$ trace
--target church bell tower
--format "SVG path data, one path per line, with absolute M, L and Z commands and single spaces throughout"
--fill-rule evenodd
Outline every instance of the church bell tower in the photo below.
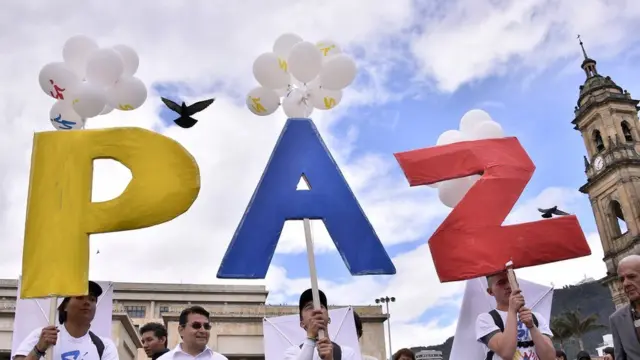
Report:
M 589 196 L 604 253 L 604 259 L 607 269 L 607 276 L 601 281 L 609 287 L 616 308 L 626 304 L 627 300 L 616 274 L 618 262 L 627 255 L 640 253 L 640 137 L 638 113 L 638 100 L 634 100 L 628 92 L 620 87 L 608 76 L 601 76 L 596 69 L 596 61 L 588 57 L 581 39 L 580 44 L 584 58 L 581 66 L 585 73 L 586 79 L 580 90 L 578 101 L 574 111 L 574 129 L 580 131 L 584 141 L 587 154 L 584 158 L 585 170 L 587 181 L 579 190 Z

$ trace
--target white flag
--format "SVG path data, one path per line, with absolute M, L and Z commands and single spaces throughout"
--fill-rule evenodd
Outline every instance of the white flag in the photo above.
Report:
M 19 346 L 22 341 L 36 328 L 48 326 L 49 309 L 50 299 L 20 299 L 20 280 L 19 278 L 16 300 L 11 352 L 12 356 Z M 99 298 L 95 316 L 92 322 L 90 330 L 97 335 L 106 338 L 111 338 L 113 300 L 113 286 L 112 282 L 96 281 L 103 289 L 103 293 Z M 63 300 L 63 298 L 58 298 L 58 306 Z M 56 325 L 59 325 L 58 319 L 56 315 Z
M 300 318 L 298 314 L 286 316 L 263 318 L 263 336 L 265 360 L 282 360 L 286 350 L 292 346 L 298 346 L 302 344 L 306 338 L 306 331 L 300 327 Z M 329 310 L 329 316 L 331 321 L 328 327 L 328 334 L 331 340 L 342 347 L 348 347 L 354 350 L 356 354 L 356 360 L 361 360 L 361 355 L 352 308 L 347 306 L 347 308 L 333 309 Z
M 484 359 L 486 355 L 481 344 L 477 340 L 475 334 L 475 325 L 477 317 L 482 313 L 488 312 L 496 307 L 495 299 L 487 293 L 487 282 L 485 277 L 481 277 L 466 281 L 465 290 L 459 316 L 451 352 L 450 359 Z M 550 321 L 553 293 L 553 287 L 542 285 L 518 278 L 519 285 L 525 298 L 525 303 L 529 306 L 533 306 L 532 310 L 544 316 L 547 321 Z

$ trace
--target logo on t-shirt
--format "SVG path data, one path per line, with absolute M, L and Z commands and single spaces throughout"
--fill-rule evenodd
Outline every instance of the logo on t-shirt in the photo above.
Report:
M 78 360 L 78 359 L 80 355 L 80 351 L 79 350 L 76 350 L 67 352 L 61 354 L 61 360 Z
M 520 341 L 529 341 L 530 339 L 530 331 L 526 326 L 525 324 L 519 321 L 518 320 L 517 326 L 518 324 L 517 333 L 517 340 Z
M 536 349 L 532 346 L 523 348 L 521 347 L 517 348 L 513 360 L 538 360 L 538 357 L 534 350 Z M 530 331 L 523 322 L 518 321 L 517 334 L 517 342 L 528 342 L 532 340 L 530 335 Z

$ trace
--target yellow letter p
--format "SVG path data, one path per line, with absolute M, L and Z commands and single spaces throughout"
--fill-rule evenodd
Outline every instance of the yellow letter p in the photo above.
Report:
M 187 211 L 196 199 L 200 189 L 200 178 L 198 165 L 192 155 L 176 141 L 154 132 L 140 128 L 114 128 L 108 129 L 35 133 L 34 138 L 22 264 L 21 298 L 31 298 L 57 296 L 78 296 L 88 294 L 89 254 L 89 235 L 145 228 L 169 221 Z M 97 159 L 113 159 L 128 167 L 132 174 L 132 179 L 120 197 L 104 202 L 91 203 L 93 172 L 93 161 Z

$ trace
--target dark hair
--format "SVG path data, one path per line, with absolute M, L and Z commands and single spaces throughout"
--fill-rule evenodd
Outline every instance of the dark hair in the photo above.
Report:
M 607 348 L 603 349 L 603 354 L 610 355 L 615 360 L 614 353 L 614 348 L 612 347 L 605 347 Z
M 70 298 L 69 297 L 65 297 L 61 303 L 58 308 L 58 320 L 60 324 L 64 324 L 67 318 L 67 315 L 66 306 L 70 300 Z M 53 301 L 55 300 L 50 300 Z
M 392 360 L 399 360 L 403 355 L 409 357 L 413 360 L 417 360 L 415 358 L 415 354 L 410 349 L 406 348 L 403 348 L 399 350 L 393 355 Z
M 187 321 L 188 315 L 193 314 L 197 314 L 202 315 L 208 319 L 209 319 L 210 315 L 210 313 L 202 307 L 195 305 L 197 306 L 192 306 L 187 308 L 182 311 L 179 317 L 179 325 L 184 327 L 186 325 Z
M 148 332 L 153 332 L 154 336 L 158 338 L 159 339 L 163 337 L 165 338 L 164 344 L 165 348 L 167 347 L 168 335 L 166 327 L 159 323 L 151 322 L 146 324 L 140 328 L 139 332 L 141 336 L 145 333 Z
M 591 357 L 588 352 L 584 351 L 579 351 L 577 355 L 577 360 L 591 360 Z
M 355 323 L 355 326 L 357 334 L 358 339 L 360 339 L 362 337 L 363 333 L 363 328 L 360 316 L 354 311 L 353 312 L 354 319 Z
M 564 360 L 567 360 L 567 357 L 565 353 L 561 350 L 556 350 L 556 356 L 557 358 L 560 357 Z

